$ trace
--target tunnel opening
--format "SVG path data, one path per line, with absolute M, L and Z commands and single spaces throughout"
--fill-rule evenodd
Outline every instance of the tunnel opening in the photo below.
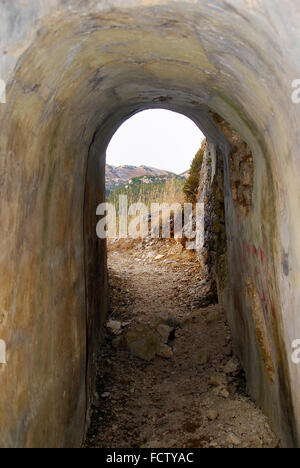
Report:
M 195 241 L 191 249 L 189 240 L 184 235 L 176 239 L 175 226 L 176 213 L 169 211 L 169 237 L 162 238 L 163 215 L 159 220 L 158 236 L 154 236 L 151 222 L 154 215 L 148 208 L 153 201 L 163 203 L 167 198 L 170 205 L 183 205 L 185 184 L 181 184 L 180 194 L 173 191 L 171 195 L 165 190 L 154 200 L 157 188 L 151 186 L 159 174 L 153 174 L 153 164 L 148 161 L 149 174 L 146 166 L 134 167 L 127 164 L 117 168 L 106 164 L 106 194 L 108 202 L 116 207 L 113 220 L 119 212 L 118 197 L 123 196 L 129 197 L 126 214 L 130 213 L 130 202 L 137 204 L 133 215 L 139 214 L 133 237 L 129 231 L 108 239 L 108 265 L 110 298 L 103 346 L 98 357 L 96 385 L 92 400 L 93 410 L 85 447 L 182 447 L 186 448 L 252 446 L 276 447 L 279 442 L 259 409 L 250 402 L 243 367 L 232 342 L 227 314 L 222 305 L 230 286 L 228 266 L 224 186 L 226 165 L 230 176 L 230 190 L 240 218 L 251 215 L 254 168 L 252 151 L 239 135 L 218 114 L 210 112 L 211 118 L 228 142 L 226 153 L 202 136 L 198 141 L 199 149 L 192 165 L 197 161 L 196 190 L 186 190 L 185 201 L 193 200 L 192 216 L 189 220 L 195 231 Z M 262 354 L 268 373 L 273 364 L 263 310 L 255 306 L 253 312 Z M 201 204 L 200 224 L 195 224 L 195 203 Z M 123 171 L 128 172 L 121 183 L 116 177 Z M 137 177 L 136 171 L 142 169 L 143 175 Z M 216 432 L 220 427 L 224 427 L 217 438 Z M 144 220 L 146 230 L 140 229 Z M 185 399 L 188 394 L 189 411 Z M 190 411 L 196 404 L 198 411 Z M 132 138 L 134 134 L 129 133 L 126 138 Z M 254 429 L 259 435 L 253 438 Z M 242 360 L 244 350 L 239 350 Z M 121 141 L 119 151 L 123 149 Z
M 224 194 L 225 226 L 213 226 L 214 238 L 219 239 L 216 255 L 207 262 L 214 269 L 219 300 L 226 310 L 235 348 L 246 371 L 249 390 L 253 398 L 268 416 L 284 447 L 299 446 L 299 368 L 291 359 L 291 344 L 299 332 L 299 207 L 298 198 L 299 178 L 297 125 L 300 117 L 290 99 L 290 84 L 300 72 L 297 57 L 298 29 L 295 2 L 264 1 L 216 2 L 184 0 L 172 2 L 158 0 L 89 2 L 73 1 L 40 2 L 34 0 L 24 3 L 18 13 L 14 2 L 1 2 L 1 44 L 3 48 L 0 79 L 5 81 L 6 88 L 0 104 L 0 182 L 1 238 L 0 339 L 5 345 L 5 365 L 0 366 L 0 447 L 79 446 L 89 422 L 89 411 L 93 397 L 98 346 L 104 331 L 107 306 L 106 243 L 96 237 L 97 206 L 105 200 L 105 152 L 112 135 L 123 122 L 141 110 L 158 107 L 179 112 L 191 118 L 206 135 L 211 154 L 211 169 L 214 176 L 211 193 L 218 220 L 223 219 L 218 202 Z M 224 185 L 216 183 L 224 176 Z M 227 250 L 224 254 L 225 233 Z

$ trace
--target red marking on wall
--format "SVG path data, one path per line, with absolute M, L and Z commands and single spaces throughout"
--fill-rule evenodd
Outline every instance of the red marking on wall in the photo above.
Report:
M 249 258 L 251 254 L 251 249 L 249 244 L 245 241 L 244 242 L 244 249 L 248 257 Z
M 276 313 L 274 305 L 272 303 L 271 308 L 271 310 L 273 318 L 275 319 L 276 317 Z
M 262 275 L 261 274 L 261 273 L 260 269 L 256 266 L 254 272 L 255 277 Z
M 268 302 L 267 301 L 264 288 L 263 285 L 261 285 L 262 293 L 261 301 L 264 303 Z
M 276 320 L 276 312 L 274 306 L 271 302 L 272 292 L 272 285 L 269 281 L 267 265 L 268 261 L 267 255 L 261 247 L 256 248 L 256 245 L 250 244 L 244 240 L 243 243 L 243 248 L 242 257 L 246 267 L 252 268 L 253 276 L 256 280 L 256 283 L 260 297 L 261 302 L 266 314 L 270 314 Z

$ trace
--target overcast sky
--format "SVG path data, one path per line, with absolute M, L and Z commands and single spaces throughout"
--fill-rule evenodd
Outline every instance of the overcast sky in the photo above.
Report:
M 184 172 L 189 169 L 192 159 L 200 147 L 204 136 L 195 124 L 188 118 L 180 114 L 161 109 L 144 111 L 137 114 L 126 121 L 115 134 L 110 143 L 107 152 L 107 163 L 114 166 L 127 165 L 132 165 L 136 166 L 145 165 L 170 171 L 179 174 Z

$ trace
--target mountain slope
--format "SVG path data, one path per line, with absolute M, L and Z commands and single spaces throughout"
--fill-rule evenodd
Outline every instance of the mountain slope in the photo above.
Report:
M 147 176 L 169 176 L 173 175 L 172 173 L 167 171 L 154 168 L 146 166 L 134 166 L 126 165 L 117 167 L 110 165 L 106 165 L 106 190 L 108 194 L 111 190 L 124 185 L 131 179 L 136 177 Z

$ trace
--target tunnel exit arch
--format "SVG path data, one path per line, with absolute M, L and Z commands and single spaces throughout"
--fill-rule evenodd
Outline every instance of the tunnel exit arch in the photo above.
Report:
M 223 296 L 237 350 L 247 371 L 251 393 L 268 414 L 285 446 L 299 446 L 299 368 L 290 361 L 290 345 L 300 332 L 298 307 L 300 297 L 299 278 L 299 207 L 297 203 L 299 166 L 298 157 L 299 137 L 296 130 L 299 114 L 290 99 L 290 83 L 298 73 L 295 46 L 299 41 L 294 15 L 295 3 L 265 0 L 263 6 L 249 1 L 175 1 L 150 0 L 142 3 L 134 0 L 97 2 L 67 1 L 45 2 L 43 8 L 34 0 L 23 11 L 20 28 L 8 20 L 4 36 L 8 57 L 5 64 L 6 104 L 0 104 L 1 170 L 1 241 L 0 336 L 7 344 L 7 366 L 0 368 L 0 447 L 79 446 L 88 421 L 88 410 L 93 384 L 93 367 L 106 307 L 105 245 L 95 235 L 97 205 L 104 200 L 105 150 L 110 139 L 121 123 L 140 110 L 160 107 L 182 113 L 192 119 L 208 138 L 212 162 L 223 161 L 229 275 Z M 249 146 L 253 160 L 252 210 L 238 209 L 244 198 L 242 178 L 250 174 L 234 167 L 235 157 L 242 143 L 239 138 Z M 11 17 L 14 1 L 1 6 L 4 19 Z M 4 156 L 9 153 L 16 155 L 13 162 Z M 261 325 L 262 318 L 266 325 L 267 339 Z

